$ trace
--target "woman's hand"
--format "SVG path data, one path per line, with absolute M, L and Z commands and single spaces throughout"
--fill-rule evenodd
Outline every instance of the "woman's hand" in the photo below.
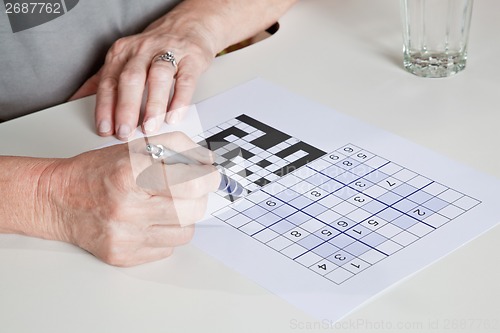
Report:
M 166 120 L 170 123 L 176 123 L 182 110 L 189 105 L 199 77 L 207 68 L 216 54 L 215 46 L 211 42 L 210 35 L 201 24 L 189 20 L 190 15 L 175 11 L 150 25 L 143 33 L 118 39 L 108 52 L 104 66 L 79 89 L 71 99 L 79 98 L 90 94 L 97 93 L 95 116 L 98 133 L 103 136 L 115 134 L 122 140 L 129 138 L 137 126 L 144 93 L 147 88 L 143 127 L 144 133 L 154 134 L 165 120 L 165 112 L 169 110 Z M 160 60 L 159 56 L 167 52 L 173 52 L 177 66 L 171 62 Z M 169 101 L 172 85 L 174 87 L 171 101 Z
M 97 99 L 95 113 L 96 126 L 99 134 L 103 136 L 115 135 L 122 140 L 129 138 L 137 126 L 144 93 L 147 87 L 147 96 L 142 126 L 145 133 L 150 134 L 154 133 L 165 119 L 167 110 L 166 122 L 174 123 L 181 118 L 182 110 L 190 104 L 199 77 L 206 70 L 217 53 L 229 46 L 250 37 L 272 25 L 296 0 L 184 0 L 170 12 L 152 24 L 141 34 L 123 38 L 116 41 L 107 54 L 104 66 L 79 89 L 71 99 L 75 99 L 97 93 Z M 177 64 L 177 68 L 170 62 L 158 60 L 158 56 L 172 51 Z M 173 86 L 173 94 L 170 100 L 170 93 Z
M 42 187 L 41 193 L 49 193 L 46 208 L 51 210 L 51 222 L 63 227 L 58 232 L 61 238 L 83 248 L 109 264 L 120 266 L 131 266 L 156 260 L 169 256 L 174 247 L 184 244 L 191 239 L 193 232 L 192 224 L 203 217 L 206 209 L 208 193 L 217 189 L 221 177 L 212 164 L 212 159 L 209 151 L 197 145 L 181 133 L 172 133 L 149 138 L 150 143 L 160 144 L 172 150 L 182 153 L 204 165 L 184 165 L 180 164 L 168 165 L 155 161 L 146 152 L 146 142 L 141 139 L 124 144 L 88 152 L 67 160 L 58 160 L 41 181 Z

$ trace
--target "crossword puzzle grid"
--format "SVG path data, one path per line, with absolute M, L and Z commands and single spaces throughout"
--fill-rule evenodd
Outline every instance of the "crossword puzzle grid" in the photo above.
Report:
M 193 140 L 215 152 L 215 165 L 228 176 L 239 182 L 244 187 L 248 193 L 255 191 L 268 184 L 314 160 L 327 153 L 273 128 L 246 115 L 240 115 L 234 119 L 219 125 L 195 137 Z M 234 201 L 233 197 L 218 192 L 219 195 L 224 196 L 230 201 Z
M 227 208 L 215 213 L 215 217 L 335 283 L 340 284 L 387 257 L 404 248 L 478 205 L 479 201 L 360 148 L 349 144 L 329 154 L 325 154 L 308 164 L 287 174 L 264 187 L 233 203 Z

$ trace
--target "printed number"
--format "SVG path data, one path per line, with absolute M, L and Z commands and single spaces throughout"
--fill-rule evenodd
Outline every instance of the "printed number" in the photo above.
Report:
M 328 157 L 333 160 L 337 160 L 341 158 L 337 155 L 333 154 Z
M 45 12 L 49 14 L 53 13 L 56 14 L 60 14 L 61 5 L 58 3 L 53 4 L 49 3 L 46 3 L 45 6 Z
M 354 197 L 354 201 L 361 203 L 365 202 L 365 199 L 361 197 Z
M 341 162 L 346 166 L 351 166 L 354 164 L 352 162 L 348 161 L 343 161 L 345 162 Z
M 267 205 L 271 207 L 272 207 L 276 206 L 276 202 L 272 201 L 267 201 L 266 204 Z
M 342 261 L 346 260 L 346 257 L 341 255 L 342 254 L 337 254 L 333 257 L 336 259 L 340 261 Z
M 352 231 L 360 235 L 362 234 L 362 231 L 359 231 L 355 229 L 351 229 L 354 230 Z
M 327 268 L 326 264 L 320 264 L 322 265 L 318 265 L 318 268 L 325 270 L 327 269 Z
M 360 188 L 365 187 L 366 187 L 366 183 L 364 183 L 360 181 L 359 181 L 355 183 L 355 186 L 362 187 Z
M 301 233 L 297 231 L 293 231 L 292 230 L 291 235 L 295 237 L 300 237 L 301 235 Z
M 358 269 L 360 269 L 360 265 L 359 264 L 357 265 L 353 263 L 351 263 L 351 265 Z
M 321 231 L 321 234 L 326 236 L 329 237 L 333 235 L 331 231 L 324 229 Z
M 420 209 L 416 209 L 413 213 L 415 213 L 419 216 L 423 216 L 427 213 L 425 211 L 421 211 Z
M 386 181 L 389 186 L 392 187 L 396 185 L 396 182 L 391 183 L 388 179 L 387 181 Z
M 43 2 L 35 3 L 32 2 L 28 3 L 6 3 L 6 14 L 26 14 L 31 13 L 31 14 L 35 13 L 37 7 L 40 7 L 38 12 L 39 14 L 43 13 L 52 14 L 52 13 L 57 14 L 61 13 L 61 3 L 41 3 Z
M 367 155 L 363 154 L 364 153 L 360 153 L 356 155 L 358 158 L 365 159 L 367 158 Z
M 10 3 L 6 3 L 6 12 L 7 14 L 11 14 L 13 13 L 18 14 L 20 11 L 20 4 L 16 3 L 14 4 Z
M 354 152 L 354 149 L 350 147 L 345 147 L 344 150 L 345 152 L 352 153 Z
M 315 197 L 320 197 L 322 194 L 320 192 L 316 191 L 312 191 L 310 194 Z
M 380 223 L 375 220 L 371 219 L 370 221 L 369 219 L 367 223 L 374 226 L 378 226 L 379 224 Z
M 343 221 L 338 221 L 337 224 L 338 225 L 341 227 L 347 227 L 349 224 L 347 222 Z

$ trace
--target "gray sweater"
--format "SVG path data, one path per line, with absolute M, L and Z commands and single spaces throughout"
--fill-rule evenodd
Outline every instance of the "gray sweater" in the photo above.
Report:
M 15 6 L 11 3 L 20 1 L 0 0 L 0 121 L 8 120 L 65 102 L 84 82 L 102 66 L 107 51 L 114 41 L 121 37 L 141 32 L 147 25 L 164 14 L 180 0 L 69 0 L 41 1 L 50 5 L 45 7 Z

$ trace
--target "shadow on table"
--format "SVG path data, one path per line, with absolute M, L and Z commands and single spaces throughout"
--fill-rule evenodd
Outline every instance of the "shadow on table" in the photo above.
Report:
M 340 32 L 348 38 L 352 38 L 354 42 L 359 42 L 359 49 L 362 53 L 377 55 L 394 65 L 402 69 L 402 35 L 399 2 L 395 1 L 380 1 L 376 12 L 373 11 L 373 6 L 364 6 L 369 0 L 363 1 L 326 1 L 318 3 L 317 10 L 312 15 L 318 15 L 318 21 L 328 21 L 327 25 L 318 25 L 317 29 L 328 29 L 337 34 Z M 317 41 L 324 43 L 329 41 Z

